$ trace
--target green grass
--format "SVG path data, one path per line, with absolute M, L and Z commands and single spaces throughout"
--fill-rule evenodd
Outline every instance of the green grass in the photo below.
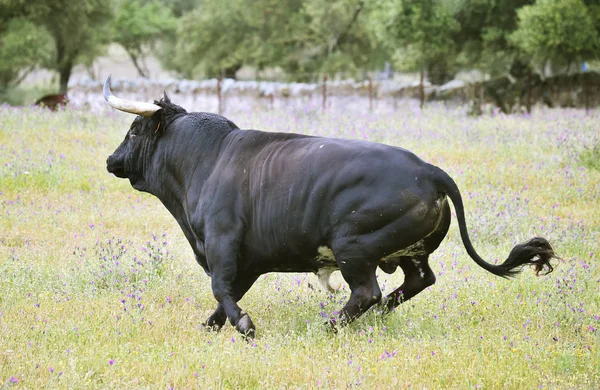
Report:
M 580 158 L 583 165 L 588 168 L 593 169 L 600 171 L 600 144 L 599 144 L 591 148 L 587 148 L 582 151 L 580 155 Z
M 133 117 L 122 113 L 96 114 L 68 109 L 57 113 L 27 108 L 16 109 L 0 107 L 0 384 L 0 388 L 276 388 L 580 388 L 600 388 L 600 172 L 580 160 L 580 153 L 597 135 L 598 112 L 589 116 L 574 110 L 541 111 L 531 116 L 469 118 L 453 111 L 432 107 L 421 113 L 411 111 L 374 115 L 352 112 L 320 114 L 292 107 L 279 110 L 237 108 L 227 116 L 242 127 L 367 139 L 406 147 L 452 174 L 462 191 L 471 237 L 478 252 L 489 261 L 502 261 L 514 244 L 539 234 L 549 239 L 563 260 L 550 276 L 536 277 L 528 270 L 511 282 L 495 277 L 476 266 L 462 248 L 455 220 L 447 238 L 429 260 L 438 282 L 384 319 L 373 310 L 335 335 L 326 330 L 324 317 L 341 308 L 348 296 L 347 286 L 333 296 L 319 289 L 316 276 L 309 274 L 271 274 L 261 277 L 239 305 L 251 315 L 257 327 L 257 339 L 246 343 L 229 324 L 217 334 L 199 327 L 216 307 L 208 278 L 193 259 L 192 252 L 172 217 L 156 198 L 134 191 L 127 182 L 105 173 L 105 158 L 119 145 Z M 393 275 L 379 274 L 380 286 L 388 293 L 403 281 L 400 271 Z

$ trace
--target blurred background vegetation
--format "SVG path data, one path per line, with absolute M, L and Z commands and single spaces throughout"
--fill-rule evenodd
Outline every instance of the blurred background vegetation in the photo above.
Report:
M 116 44 L 122 47 L 140 77 L 158 77 L 147 68 L 146 59 L 156 58 L 162 69 L 179 78 L 196 79 L 221 77 L 236 78 L 242 69 L 251 69 L 249 77 L 259 80 L 304 81 L 317 82 L 324 78 L 389 79 L 401 72 L 411 72 L 419 82 L 421 99 L 426 98 L 423 89 L 426 82 L 442 85 L 456 78 L 457 74 L 470 75 L 470 82 L 478 86 L 506 112 L 512 95 L 527 96 L 529 111 L 533 94 L 550 106 L 554 104 L 541 86 L 584 89 L 584 98 L 566 105 L 594 105 L 600 79 L 595 71 L 600 45 L 600 0 L 211 0 L 0 0 L 0 101 L 12 103 L 24 100 L 22 82 L 33 72 L 43 69 L 52 72 L 54 81 L 44 92 L 66 92 L 75 66 L 83 67 L 95 79 L 94 62 Z

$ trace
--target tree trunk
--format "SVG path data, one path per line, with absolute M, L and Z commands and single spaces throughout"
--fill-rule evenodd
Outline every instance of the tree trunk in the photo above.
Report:
M 337 36 L 333 38 L 328 46 L 328 51 L 327 56 L 331 55 L 336 48 L 340 46 L 340 44 L 347 40 L 350 35 L 350 32 L 354 24 L 357 20 L 359 15 L 364 7 L 364 0 L 359 0 L 355 9 L 353 15 L 351 19 L 344 30 L 337 35 Z
M 59 74 L 59 93 L 67 94 L 68 84 L 74 65 L 74 60 L 78 54 L 78 50 L 71 52 L 67 52 L 66 44 L 65 43 L 60 32 L 56 31 L 54 34 L 55 38 L 56 50 L 57 54 L 56 61 L 57 70 Z
M 72 72 L 73 64 L 72 60 L 67 60 L 60 64 L 59 70 L 59 93 L 67 93 L 68 85 L 69 80 Z
M 0 85 L 0 89 L 3 87 L 14 87 L 18 86 L 21 82 L 23 82 L 26 77 L 35 69 L 35 65 L 33 65 L 28 68 L 19 75 L 13 80 L 9 82 L 8 82 L 6 86 L 2 85 Z
M 480 94 L 479 99 L 481 111 L 483 114 L 484 104 L 484 97 L 485 99 L 484 92 L 485 94 L 484 85 L 485 81 L 483 79 L 480 84 L 480 91 L 479 89 Z
M 131 51 L 132 50 L 126 50 L 140 77 L 144 78 L 148 78 L 148 74 L 147 73 L 140 65 L 138 61 L 138 56 Z
M 242 65 L 243 64 L 236 64 L 222 70 L 221 73 L 222 77 L 232 79 L 236 79 L 236 75 L 239 70 L 241 69 Z
M 419 96 L 420 98 L 420 108 L 423 109 L 425 101 L 424 81 L 424 71 L 422 68 L 420 71 Z

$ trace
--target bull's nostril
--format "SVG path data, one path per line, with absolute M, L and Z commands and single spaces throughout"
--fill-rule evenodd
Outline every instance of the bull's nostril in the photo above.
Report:
M 106 168 L 108 172 L 113 174 L 117 177 L 122 178 L 126 178 L 127 176 L 124 169 L 123 162 L 113 155 L 112 155 L 107 158 L 106 163 Z
M 121 165 L 119 162 L 118 158 L 116 158 L 114 154 L 112 154 L 106 159 L 106 163 L 108 166 Z
M 110 171 L 112 166 L 113 168 L 114 166 L 114 160 L 112 155 L 106 159 L 106 165 L 108 170 Z

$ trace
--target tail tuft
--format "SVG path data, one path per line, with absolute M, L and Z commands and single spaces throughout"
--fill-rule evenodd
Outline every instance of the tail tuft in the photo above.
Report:
M 500 276 L 510 277 L 519 273 L 525 265 L 532 265 L 537 276 L 546 275 L 552 272 L 554 268 L 550 261 L 553 259 L 559 259 L 550 244 L 546 239 L 540 237 L 536 237 L 526 242 L 516 245 L 511 251 L 506 261 L 498 266 L 504 270 Z
M 546 275 L 553 271 L 554 267 L 551 263 L 551 259 L 559 259 L 550 244 L 546 239 L 540 237 L 536 237 L 524 243 L 518 244 L 513 248 L 505 262 L 499 265 L 494 265 L 487 262 L 479 256 L 473 247 L 468 234 L 465 218 L 462 197 L 458 188 L 453 179 L 442 170 L 435 166 L 431 165 L 433 179 L 439 187 L 451 200 L 454 205 L 458 221 L 461 237 L 466 250 L 470 257 L 480 266 L 486 270 L 496 275 L 507 278 L 514 276 L 520 272 L 525 265 L 532 265 L 537 275 Z

